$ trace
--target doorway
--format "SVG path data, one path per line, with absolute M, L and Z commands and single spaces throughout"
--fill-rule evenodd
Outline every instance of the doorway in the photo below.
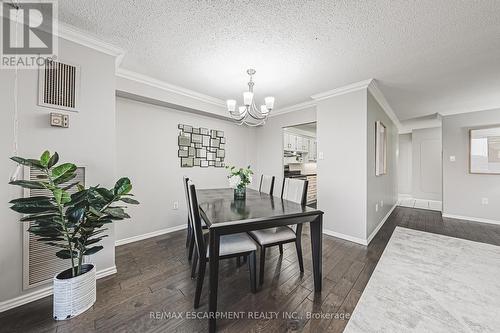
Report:
M 308 180 L 307 199 L 307 205 L 316 208 L 317 204 L 317 175 L 316 171 L 317 167 L 317 122 L 308 123 L 284 127 L 283 130 L 283 178 L 292 178 Z

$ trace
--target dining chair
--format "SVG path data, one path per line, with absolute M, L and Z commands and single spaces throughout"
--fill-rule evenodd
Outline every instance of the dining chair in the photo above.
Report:
M 183 177 L 183 184 L 185 192 L 186 200 L 186 204 L 188 208 L 187 231 L 186 247 L 188 247 L 188 260 L 192 260 L 192 258 L 194 250 L 195 242 L 194 235 L 190 218 L 189 208 L 188 187 L 189 178 L 187 177 Z M 196 270 L 196 263 L 193 263 L 192 276 L 194 279 L 194 275 Z M 201 224 L 203 229 L 207 229 L 206 223 L 202 220 Z
M 194 308 L 198 308 L 207 264 L 210 259 L 210 254 L 208 250 L 207 238 L 208 234 L 203 234 L 201 224 L 201 220 L 195 186 L 191 181 L 188 181 L 188 192 L 190 217 L 192 224 L 192 228 L 196 244 L 196 250 L 193 257 L 199 262 L 194 304 Z M 252 293 L 256 293 L 256 255 L 257 247 L 255 243 L 247 233 L 239 233 L 235 234 L 220 236 L 219 259 L 224 259 L 244 256 L 248 258 L 248 264 L 250 276 L 250 285 Z
M 271 195 L 273 195 L 274 186 L 275 178 L 274 176 L 262 175 L 261 176 L 260 184 L 259 188 L 259 192 L 264 193 Z
M 259 192 L 268 194 L 272 196 L 273 194 L 275 180 L 275 176 L 270 176 L 262 174 L 261 177 L 259 188 Z M 237 261 L 237 265 L 240 266 L 241 264 L 241 260 L 238 256 Z M 243 263 L 245 261 L 244 257 L 243 259 Z
M 283 244 L 295 242 L 300 271 L 304 273 L 303 263 L 303 259 L 301 243 L 302 224 L 297 224 L 295 230 L 289 226 L 283 226 L 272 228 L 253 231 L 249 232 L 250 236 L 260 245 L 260 260 L 259 283 L 262 286 L 264 279 L 264 271 L 266 247 L 279 246 L 280 255 L 283 255 Z M 285 178 L 283 184 L 281 198 L 285 200 L 292 201 L 305 206 L 307 195 L 308 180 Z

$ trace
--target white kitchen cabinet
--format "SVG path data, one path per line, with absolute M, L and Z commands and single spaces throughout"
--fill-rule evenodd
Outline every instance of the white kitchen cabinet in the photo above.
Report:
M 285 132 L 284 135 L 284 149 L 287 150 L 291 151 L 295 150 L 295 139 L 293 135 L 289 133 Z
M 291 151 L 295 151 L 305 153 L 310 153 L 311 149 L 311 143 L 316 141 L 314 139 L 309 137 L 298 135 L 292 133 L 284 132 L 283 145 L 284 150 Z
M 316 161 L 317 159 L 317 141 L 314 139 L 310 139 L 309 142 L 309 146 L 308 153 L 309 151 L 308 157 L 309 161 Z

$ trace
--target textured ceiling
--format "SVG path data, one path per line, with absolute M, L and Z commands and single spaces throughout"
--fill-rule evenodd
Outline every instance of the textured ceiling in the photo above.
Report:
M 218 1 L 100 0 L 87 1 L 59 0 L 59 18 L 64 22 L 95 35 L 127 51 L 121 67 L 221 99 L 238 97 L 246 87 L 247 78 L 245 71 L 249 66 L 256 69 L 256 96 L 275 95 L 277 108 L 281 108 L 308 100 L 311 95 L 370 78 L 376 78 L 389 102 L 401 120 L 438 112 L 446 113 L 472 111 L 500 106 L 500 0 L 448 0 L 304 1 Z

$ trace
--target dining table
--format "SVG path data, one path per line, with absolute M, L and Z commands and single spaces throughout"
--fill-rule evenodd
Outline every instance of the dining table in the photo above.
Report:
M 208 250 L 210 254 L 209 265 L 209 332 L 216 332 L 219 255 L 220 237 L 226 235 L 282 226 L 309 223 L 310 227 L 311 249 L 315 292 L 321 292 L 322 284 L 322 224 L 323 212 L 317 209 L 247 188 L 245 199 L 235 199 L 233 188 L 223 188 L 221 189 L 196 189 L 200 213 L 208 228 L 209 235 Z

